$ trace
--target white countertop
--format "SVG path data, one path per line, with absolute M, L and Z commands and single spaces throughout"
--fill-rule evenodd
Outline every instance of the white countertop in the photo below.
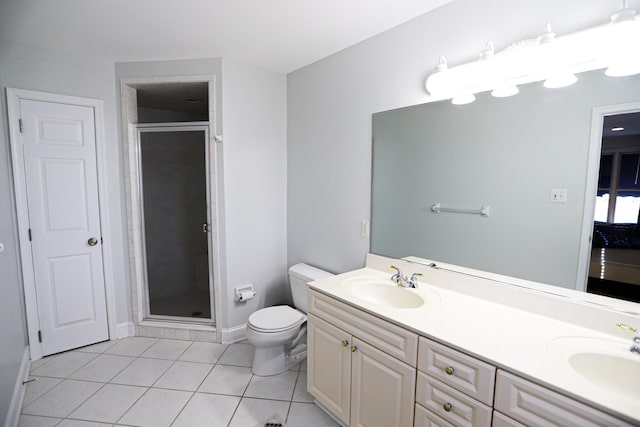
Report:
M 560 355 L 568 346 L 562 344 L 562 337 L 583 337 L 600 343 L 598 350 L 639 363 L 640 355 L 631 354 L 632 335 L 620 334 L 613 325 L 609 334 L 580 324 L 598 322 L 595 318 L 602 313 L 602 322 L 607 324 L 619 316 L 624 322 L 630 319 L 605 309 L 589 307 L 568 300 L 552 301 L 553 296 L 533 294 L 525 289 L 509 297 L 519 299 L 517 309 L 507 303 L 491 301 L 491 293 L 500 292 L 491 281 L 475 278 L 459 279 L 472 287 L 475 294 L 486 288 L 488 295 L 481 298 L 445 286 L 452 281 L 452 273 L 424 270 L 403 261 L 375 257 L 368 267 L 309 283 L 312 288 L 411 330 L 422 336 L 429 337 L 509 371 L 534 381 L 633 423 L 640 423 L 640 393 L 625 394 L 592 382 L 574 372 Z M 344 283 L 347 279 L 364 276 L 379 281 L 391 280 L 389 271 L 371 268 L 372 264 L 388 264 L 391 260 L 407 275 L 417 271 L 424 272 L 417 289 L 403 289 L 421 295 L 427 303 L 417 308 L 393 308 L 372 302 L 354 295 Z M 540 304 L 539 298 L 549 299 L 539 315 L 534 306 L 522 308 L 528 302 Z M 572 322 L 560 320 L 568 317 L 566 310 L 572 312 Z M 557 316 L 548 314 L 550 309 L 560 311 Z M 584 322 L 576 317 L 585 316 Z

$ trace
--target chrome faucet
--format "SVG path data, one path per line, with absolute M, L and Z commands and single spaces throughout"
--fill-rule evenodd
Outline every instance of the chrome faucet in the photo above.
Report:
M 418 282 L 417 278 L 423 275 L 419 273 L 413 273 L 410 278 L 402 274 L 399 268 L 393 265 L 389 267 L 397 271 L 390 279 L 399 286 L 411 288 L 417 288 L 417 282 Z
M 640 332 L 638 329 L 628 325 L 620 323 L 615 324 L 620 328 L 626 330 L 635 334 L 634 338 L 633 339 L 633 343 L 629 350 L 631 352 L 640 355 Z

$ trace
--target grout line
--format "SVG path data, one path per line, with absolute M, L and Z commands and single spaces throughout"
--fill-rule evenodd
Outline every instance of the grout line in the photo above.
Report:
M 24 414 L 24 415 L 58 419 L 62 422 L 67 419 L 76 420 L 68 417 L 76 410 L 108 384 L 121 385 L 146 389 L 144 393 L 130 405 L 119 419 L 113 424 L 117 424 L 137 403 L 153 389 L 180 391 L 192 394 L 171 422 L 172 425 L 178 418 L 197 393 L 234 397 L 239 399 L 227 426 L 231 423 L 236 415 L 241 404 L 244 399 L 252 399 L 276 402 L 284 402 L 288 403 L 286 414 L 285 423 L 288 422 L 293 403 L 300 403 L 313 405 L 313 402 L 294 402 L 295 390 L 300 380 L 300 375 L 306 375 L 306 371 L 302 371 L 302 363 L 299 363 L 297 369 L 284 372 L 296 372 L 296 378 L 289 400 L 284 400 L 262 397 L 245 396 L 249 386 L 256 376 L 252 374 L 240 396 L 232 394 L 204 392 L 198 390 L 216 366 L 227 366 L 250 369 L 250 366 L 230 365 L 219 362 L 233 344 L 220 344 L 226 347 L 213 363 L 209 362 L 189 361 L 179 360 L 189 348 L 199 341 L 194 341 L 181 353 L 176 358 L 164 359 L 142 356 L 146 351 L 160 339 L 155 339 L 154 343 L 148 347 L 136 356 L 104 353 L 114 346 L 105 349 L 102 353 L 91 353 L 97 355 L 78 369 L 82 368 L 102 354 L 128 357 L 132 358 L 131 362 L 124 367 L 107 382 L 77 379 L 70 378 L 77 370 L 66 377 L 46 377 L 60 380 L 60 382 L 31 403 L 37 401 L 64 381 L 79 381 L 103 384 L 97 390 L 85 399 L 62 419 L 56 417 L 45 415 Z M 194 391 L 171 388 L 154 387 L 158 380 L 163 377 L 177 362 L 204 364 L 212 366 Z M 150 386 L 113 383 L 111 381 L 134 363 L 138 359 L 151 359 L 171 362 L 168 366 Z M 81 420 L 83 421 L 102 422 L 93 420 Z

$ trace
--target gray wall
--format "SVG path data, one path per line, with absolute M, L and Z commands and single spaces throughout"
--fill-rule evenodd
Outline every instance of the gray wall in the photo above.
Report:
M 371 155 L 371 115 L 376 112 L 427 102 L 429 98 L 424 86 L 425 79 L 433 71 L 440 55 L 446 55 L 451 66 L 476 59 L 488 40 L 492 38 L 498 51 L 519 39 L 535 37 L 542 33 L 546 22 L 552 22 L 554 31 L 560 35 L 609 21 L 610 14 L 620 8 L 621 3 L 604 0 L 531 1 L 489 0 L 480 2 L 472 0 L 456 0 L 436 10 L 295 72 L 289 74 L 287 90 L 288 114 L 288 264 L 305 261 L 335 272 L 341 272 L 361 267 L 369 248 L 368 238 L 360 236 L 360 221 L 370 215 Z M 630 7 L 638 9 L 638 0 L 629 2 Z
M 3 90 L 0 99 L 0 242 L 4 244 L 5 249 L 0 254 L 0 326 L 0 392 L 0 423 L 4 423 L 12 397 L 22 359 L 28 342 L 26 331 L 26 321 L 24 309 L 22 284 L 18 256 L 19 251 L 11 170 L 11 158 L 6 108 L 5 77 L 8 73 L 6 69 L 7 65 L 4 46 L 0 43 L 0 86 Z
M 130 320 L 131 305 L 128 278 L 126 267 L 127 251 L 123 226 L 124 213 L 121 202 L 122 187 L 120 179 L 121 157 L 116 136 L 115 80 L 112 64 L 106 62 L 0 41 L 0 68 L 3 110 L 0 133 L 2 139 L 0 149 L 0 162 L 3 166 L 0 172 L 0 240 L 5 243 L 6 249 L 0 256 L 0 319 L 3 325 L 0 334 L 0 360 L 2 365 L 0 387 L 2 411 L 6 409 L 6 396 L 15 384 L 6 377 L 15 376 L 17 372 L 17 356 L 22 356 L 26 343 L 22 288 L 17 260 L 19 255 L 16 240 L 16 223 L 14 217 L 14 196 L 11 189 L 9 143 L 5 110 L 5 91 L 8 87 L 99 99 L 104 100 L 105 118 L 105 137 L 107 145 L 107 162 L 110 168 L 107 185 L 108 206 L 102 215 L 108 215 L 111 226 L 110 235 L 102 236 L 111 242 L 112 272 L 116 302 L 116 323 L 125 324 Z
M 286 75 L 249 66 L 223 58 L 223 85 L 222 102 L 224 133 L 225 228 L 227 281 L 222 290 L 224 306 L 229 307 L 223 318 L 224 325 L 242 327 L 250 315 L 259 308 L 287 301 L 290 297 L 287 282 L 286 210 L 287 160 L 286 129 Z M 244 303 L 233 303 L 233 288 L 252 283 L 257 293 L 256 299 Z

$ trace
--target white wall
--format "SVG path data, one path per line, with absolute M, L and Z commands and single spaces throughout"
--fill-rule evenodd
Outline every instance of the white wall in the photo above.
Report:
M 224 131 L 224 176 L 226 239 L 226 285 L 223 289 L 223 304 L 229 308 L 223 319 L 223 324 L 232 327 L 243 324 L 256 309 L 290 300 L 287 284 L 286 233 L 286 178 L 287 174 L 286 115 L 286 79 L 285 75 L 241 64 L 223 58 L 222 104 Z M 256 298 L 246 303 L 233 303 L 233 288 L 252 283 L 257 293 Z
M 609 15 L 621 7 L 621 2 L 598 0 L 537 1 L 489 0 L 480 2 L 472 0 L 456 0 L 434 11 L 309 66 L 289 74 L 287 90 L 288 120 L 288 264 L 304 261 L 334 272 L 342 272 L 362 266 L 369 247 L 368 239 L 360 236 L 360 220 L 370 216 L 371 154 L 371 114 L 377 112 L 427 102 L 429 97 L 424 87 L 425 78 L 433 71 L 440 55 L 446 55 L 450 65 L 475 60 L 489 39 L 493 40 L 498 51 L 516 40 L 535 37 L 543 32 L 545 22 L 552 21 L 554 31 L 560 35 L 598 24 L 607 22 Z M 640 6 L 632 1 L 630 7 Z
M 99 99 L 104 100 L 106 152 L 109 169 L 107 181 L 107 194 L 108 206 L 103 206 L 102 214 L 108 216 L 111 228 L 110 235 L 102 235 L 105 240 L 109 239 L 112 250 L 113 269 L 111 273 L 115 287 L 116 309 L 116 323 L 127 323 L 130 319 L 130 295 L 127 268 L 127 248 L 125 243 L 123 206 L 121 202 L 123 189 L 121 181 L 121 158 L 116 131 L 115 83 L 113 65 L 109 63 L 0 41 L 0 70 L 2 90 L 2 120 L 0 124 L 0 162 L 2 166 L 0 174 L 0 242 L 5 243 L 5 251 L 0 254 L 0 321 L 2 325 L 0 337 L 0 417 L 4 408 L 6 387 L 13 388 L 14 382 L 8 383 L 8 377 L 17 374 L 15 363 L 16 352 L 22 353 L 26 344 L 24 308 L 20 271 L 17 263 L 19 258 L 16 237 L 14 197 L 10 176 L 10 149 L 5 109 L 7 87 Z M 10 367 L 3 364 L 10 359 L 13 363 Z

